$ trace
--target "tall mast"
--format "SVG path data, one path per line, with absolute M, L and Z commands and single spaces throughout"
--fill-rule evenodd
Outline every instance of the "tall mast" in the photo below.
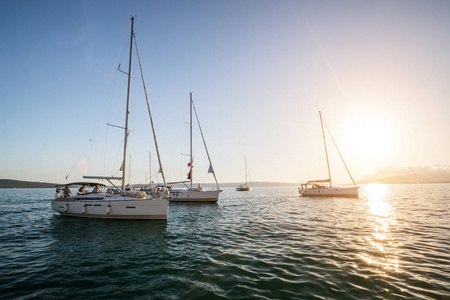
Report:
M 150 181 L 149 179 L 150 186 L 151 188 L 152 181 L 152 177 L 151 162 L 151 153 L 149 150 L 149 161 L 150 177 Z
M 190 180 L 190 185 L 191 189 L 193 185 L 193 163 L 192 140 L 193 131 L 192 128 L 193 125 L 192 120 L 192 93 L 190 93 L 190 165 L 190 170 L 189 174 Z
M 319 113 L 321 124 L 322 131 L 324 144 L 326 156 L 327 162 L 328 172 L 329 176 L 330 186 L 332 186 L 331 176 L 329 162 L 327 151 L 326 141 L 325 138 L 323 124 L 321 113 L 319 110 Z
M 134 33 L 134 17 L 132 17 L 131 20 L 131 29 L 130 50 L 129 65 L 128 76 L 128 80 L 127 101 L 126 113 L 125 122 L 125 126 L 124 147 L 123 166 L 122 173 L 122 190 L 125 190 L 126 167 L 127 148 L 128 132 L 128 119 L 129 113 L 130 91 L 131 78 L 132 58 L 133 43 Z
M 248 186 L 247 175 L 247 166 L 246 155 L 245 157 L 245 176 L 246 184 L 244 185 Z

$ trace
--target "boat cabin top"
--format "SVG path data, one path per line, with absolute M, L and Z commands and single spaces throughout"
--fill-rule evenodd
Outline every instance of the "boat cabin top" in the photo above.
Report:
M 323 180 L 317 180 L 307 181 L 306 183 L 302 183 L 301 185 L 301 189 L 303 190 L 308 189 L 309 185 L 311 189 L 318 189 L 330 187 L 326 184 L 331 184 L 331 180 L 329 179 L 325 179 Z
M 74 182 L 72 183 L 64 184 L 56 186 L 56 195 L 55 193 L 56 198 L 65 198 L 73 196 L 70 188 L 78 188 L 78 191 L 76 195 L 81 195 L 94 194 L 105 193 L 102 189 L 106 188 L 106 184 L 87 182 Z M 120 194 L 120 191 L 118 189 L 108 188 L 106 192 L 108 194 Z

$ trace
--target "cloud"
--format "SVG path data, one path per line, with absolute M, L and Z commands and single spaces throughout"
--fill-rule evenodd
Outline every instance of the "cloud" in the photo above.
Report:
M 398 167 L 389 167 L 376 169 L 376 172 L 359 181 L 360 184 L 371 183 L 398 184 L 415 183 L 441 183 L 443 182 L 450 183 L 450 165 L 441 165 L 437 164 L 432 166 L 420 166 Z

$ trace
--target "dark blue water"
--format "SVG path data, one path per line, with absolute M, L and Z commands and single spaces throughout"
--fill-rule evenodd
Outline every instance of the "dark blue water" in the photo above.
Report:
M 133 221 L 82 219 L 59 216 L 49 208 L 53 189 L 0 189 L 0 299 L 185 299 L 368 299 L 450 299 L 450 185 L 369 185 L 361 187 L 359 199 L 324 198 L 320 199 L 298 197 L 296 187 L 254 188 L 254 192 L 237 192 L 231 188 L 225 188 L 217 204 L 193 204 L 171 203 L 168 221 Z

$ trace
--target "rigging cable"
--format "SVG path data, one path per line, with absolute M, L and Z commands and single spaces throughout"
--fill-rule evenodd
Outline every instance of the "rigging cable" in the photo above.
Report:
M 343 158 L 337 146 L 337 145 L 334 140 L 333 135 L 332 137 L 331 133 L 326 124 L 325 121 L 323 121 L 328 132 L 329 133 L 332 140 L 335 146 L 342 161 L 352 181 L 355 186 L 356 186 L 356 184 Z
M 162 166 L 161 161 L 159 150 L 157 142 L 156 135 L 155 131 L 152 117 L 146 88 L 144 78 L 143 72 L 139 55 L 136 38 L 135 36 L 134 39 L 139 65 L 141 73 L 141 76 L 143 84 L 146 100 L 149 115 L 153 134 L 155 146 L 157 153 L 158 161 L 160 169 L 159 172 L 160 172 L 164 182 L 164 185 L 167 191 L 167 185 Z
M 203 142 L 206 152 L 210 165 L 208 172 L 208 173 L 212 173 L 213 175 L 218 189 L 220 190 L 220 188 L 214 171 L 208 150 L 206 144 L 204 137 L 199 120 L 195 106 L 193 99 L 192 102 L 195 114 L 199 128 L 202 138 Z

